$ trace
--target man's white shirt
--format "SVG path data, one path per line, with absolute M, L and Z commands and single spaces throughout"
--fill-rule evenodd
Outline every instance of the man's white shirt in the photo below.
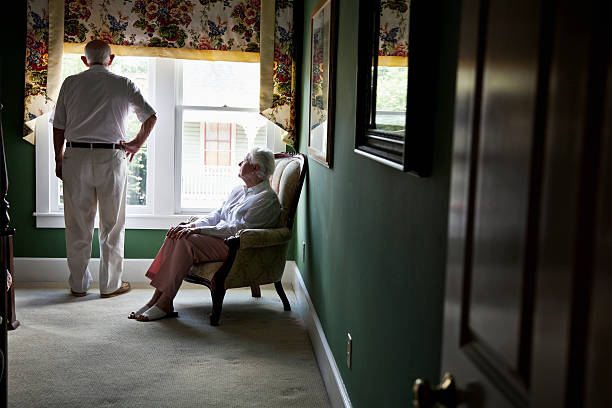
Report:
M 65 130 L 64 137 L 67 141 L 84 142 L 116 143 L 126 140 L 126 123 L 130 108 L 134 111 L 140 122 L 143 122 L 156 112 L 146 101 L 136 85 L 129 79 L 111 72 L 105 65 L 92 65 L 89 69 L 78 74 L 67 77 L 62 85 L 54 113 L 50 120 L 55 128 Z

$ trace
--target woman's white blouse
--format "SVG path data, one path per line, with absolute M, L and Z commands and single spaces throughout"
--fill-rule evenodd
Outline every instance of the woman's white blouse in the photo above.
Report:
M 253 187 L 239 186 L 235 187 L 221 207 L 214 212 L 199 218 L 194 222 L 194 226 L 198 228 L 198 232 L 202 234 L 226 238 L 236 234 L 239 230 L 250 228 L 268 228 L 276 225 L 280 212 L 280 204 L 277 195 L 271 187 L 267 179 Z

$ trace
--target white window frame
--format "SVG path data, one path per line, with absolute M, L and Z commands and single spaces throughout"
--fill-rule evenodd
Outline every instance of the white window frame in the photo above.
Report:
M 126 229 L 167 229 L 186 219 L 191 215 L 206 213 L 212 209 L 181 208 L 181 157 L 182 135 L 182 115 L 184 110 L 217 110 L 251 112 L 257 112 L 257 109 L 226 108 L 181 105 L 182 97 L 182 65 L 180 61 L 162 58 L 151 58 L 149 65 L 149 99 L 158 113 L 156 125 L 147 142 L 148 149 L 147 164 L 147 206 L 128 206 L 126 217 Z M 35 147 L 36 179 L 36 222 L 36 228 L 65 228 L 63 210 L 53 199 L 58 196 L 59 183 L 55 175 L 55 169 L 52 127 L 49 123 L 49 114 L 44 114 L 36 120 L 36 143 Z M 274 151 L 284 150 L 285 146 L 281 139 L 281 130 L 269 121 L 266 125 L 268 137 L 267 146 Z M 98 226 L 98 216 L 94 224 Z

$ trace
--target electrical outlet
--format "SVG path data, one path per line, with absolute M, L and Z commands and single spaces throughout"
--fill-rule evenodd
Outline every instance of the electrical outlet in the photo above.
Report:
M 302 245 L 302 260 L 304 263 L 305 259 L 306 247 L 306 242 L 303 242 Z
M 347 363 L 347 367 L 352 370 L 352 337 L 350 333 L 347 333 L 347 349 L 346 353 Z

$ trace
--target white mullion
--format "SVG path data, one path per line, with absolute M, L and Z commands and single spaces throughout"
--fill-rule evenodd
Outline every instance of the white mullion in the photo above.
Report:
M 173 196 L 174 200 L 173 199 L 175 213 L 181 213 L 181 191 L 182 185 L 181 181 L 182 173 L 182 149 L 183 127 L 183 115 L 184 111 L 183 100 L 183 65 L 181 61 L 176 61 L 174 66 L 175 68 L 175 74 L 173 83 L 175 84 L 175 96 L 174 100 L 175 104 L 175 114 L 176 118 L 175 122 L 174 153 L 173 169 L 174 173 L 174 183 L 172 191 L 175 193 L 168 196 Z
M 274 124 L 270 121 L 266 121 L 267 123 L 265 124 L 266 132 L 266 139 L 267 147 L 274 152 L 276 152 L 275 133 Z
M 154 128 L 147 142 L 147 163 L 146 186 L 146 202 L 147 212 L 155 214 L 155 192 L 157 191 L 154 180 L 156 180 L 156 151 L 155 147 L 156 133 Z M 157 64 L 155 58 L 148 58 L 148 86 L 150 98 L 156 96 Z
M 154 187 L 154 215 L 170 215 L 175 213 L 174 202 L 170 193 L 174 188 L 174 167 L 172 159 L 174 151 L 175 117 L 174 113 L 176 85 L 173 79 L 175 72 L 174 60 L 155 58 L 155 101 L 158 118 L 155 128 L 155 149 L 154 164 L 155 168 Z
M 36 213 L 47 213 L 51 211 L 56 211 L 59 209 L 53 207 L 52 203 L 54 198 L 58 202 L 57 183 L 54 170 L 54 155 L 52 129 L 51 125 L 47 122 L 47 115 L 43 115 L 36 120 L 35 125 L 35 134 L 37 139 L 35 145 L 36 179 Z

